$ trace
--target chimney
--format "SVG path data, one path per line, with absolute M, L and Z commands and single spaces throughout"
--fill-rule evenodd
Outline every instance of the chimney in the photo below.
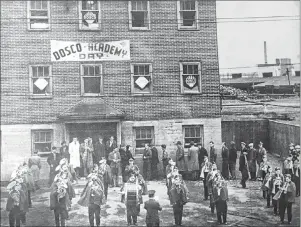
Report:
M 266 65 L 267 63 L 267 48 L 266 41 L 264 41 L 264 59 Z

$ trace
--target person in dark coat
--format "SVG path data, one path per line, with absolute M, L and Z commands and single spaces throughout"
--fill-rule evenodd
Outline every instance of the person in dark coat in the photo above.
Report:
M 257 168 L 256 165 L 256 161 L 257 157 L 256 156 L 257 152 L 255 148 L 253 147 L 253 143 L 250 143 L 249 145 L 249 149 L 247 157 L 248 157 L 248 164 L 251 177 L 251 179 L 249 180 L 255 181 L 256 179 L 256 172 Z
M 291 176 L 290 174 L 286 174 L 285 177 L 285 182 L 283 182 L 281 187 L 282 191 L 281 195 L 279 199 L 279 210 L 281 222 L 281 224 L 284 224 L 284 219 L 286 208 L 287 210 L 288 224 L 291 224 L 292 218 L 292 205 L 295 201 L 296 187 L 294 183 L 294 182 L 291 181 Z
M 293 170 L 293 162 L 292 160 L 293 156 L 291 155 L 289 155 L 286 159 L 283 164 L 283 174 L 291 174 L 292 176 Z
M 239 160 L 239 171 L 241 171 L 242 177 L 241 182 L 240 182 L 243 188 L 246 188 L 246 182 L 249 178 L 248 161 L 247 157 L 248 153 L 248 151 L 244 142 L 241 142 L 242 150 L 241 149 L 241 154 Z
M 98 163 L 100 163 L 98 173 L 99 178 L 100 178 L 103 183 L 104 187 L 104 194 L 105 200 L 107 200 L 108 190 L 108 188 L 112 181 L 112 175 L 110 166 L 108 165 L 106 160 L 104 156 L 101 161 Z
M 68 164 L 70 161 L 70 155 L 68 149 L 68 145 L 67 147 L 66 141 L 63 141 L 61 144 L 60 153 L 60 157 L 61 159 L 65 158 L 68 160 Z
M 184 149 L 181 142 L 179 140 L 176 144 L 177 148 L 176 153 L 176 165 L 178 169 L 180 174 L 182 174 L 186 171 L 188 171 L 185 168 L 184 150 Z
M 130 145 L 127 145 L 124 150 L 123 144 L 119 150 L 119 151 L 121 158 L 121 167 L 123 182 L 126 182 L 128 179 L 128 175 L 125 170 L 128 165 L 129 165 L 129 161 L 130 159 L 134 160 L 134 159 L 130 150 Z
M 57 165 L 58 166 L 61 159 L 60 157 L 60 153 L 57 151 L 56 147 L 52 147 L 52 149 L 51 153 L 48 157 L 47 159 L 47 163 L 48 163 L 50 168 L 49 177 L 48 185 L 49 185 L 50 187 L 53 182 L 54 178 L 56 174 L 55 168 L 56 169 Z
M 134 164 L 134 160 L 135 159 L 131 158 L 129 160 L 129 165 L 126 166 L 125 171 L 125 179 L 126 181 L 124 182 L 128 181 L 128 180 L 132 173 L 133 174 L 138 174 L 139 172 L 140 171 L 138 166 Z
M 203 179 L 204 195 L 204 200 L 208 200 L 209 192 L 208 194 L 207 177 L 209 172 L 211 172 L 212 168 L 212 163 L 210 163 L 207 156 L 204 157 L 204 162 L 202 164 L 201 168 L 201 172 L 200 177 L 202 181 Z
M 106 154 L 106 148 L 104 144 L 103 143 L 103 138 L 100 136 L 98 139 L 98 140 L 95 145 L 94 150 L 94 163 L 97 164 L 102 160 L 102 156 L 103 157 L 109 158 L 108 157 Z
M 200 176 L 201 173 L 201 168 L 202 164 L 204 161 L 204 157 L 207 156 L 208 158 L 208 153 L 206 149 L 202 146 L 202 143 L 197 143 L 198 147 L 198 151 L 199 167 L 199 173 L 198 175 Z M 198 181 L 200 178 L 200 177 L 199 178 L 198 176 Z
M 216 185 L 213 189 L 213 195 L 217 212 L 217 217 L 219 225 L 220 224 L 227 224 L 227 208 L 228 192 L 226 184 L 223 180 L 219 180 Z
M 162 155 L 163 171 L 163 175 L 165 179 L 166 177 L 166 168 L 169 162 L 170 158 L 168 152 L 166 150 L 166 146 L 164 143 L 163 145 L 161 145 L 162 151 Z
M 214 142 L 212 141 L 211 140 L 209 144 L 210 146 L 210 162 L 212 163 L 216 163 L 217 155 L 217 154 L 216 150 L 214 146 Z
M 114 136 L 112 136 L 111 135 L 110 140 L 109 139 L 106 143 L 106 155 L 105 155 L 107 162 L 107 163 L 109 166 L 111 162 L 108 158 L 109 154 L 116 148 L 117 148 L 117 143 L 114 139 Z
M 225 142 L 223 142 L 222 147 L 222 176 L 223 176 L 225 180 L 229 180 L 229 150 L 226 146 Z
M 264 157 L 267 157 L 267 152 L 265 148 L 264 149 L 263 144 L 260 140 L 259 145 L 258 143 L 259 148 L 256 155 L 256 161 L 258 166 L 260 166 L 261 162 L 263 162 Z M 260 175 L 260 171 L 258 171 L 257 174 L 257 178 L 262 178 L 261 173 Z
M 293 182 L 295 183 L 296 189 L 296 196 L 299 197 L 300 195 L 300 166 L 299 159 L 296 159 L 294 162 L 293 172 L 292 177 Z
M 283 173 L 282 175 L 279 167 L 275 167 L 275 174 L 273 174 L 272 179 L 272 181 L 271 186 L 272 190 L 271 194 L 273 207 L 274 215 L 275 216 L 279 215 L 278 208 L 279 201 L 274 198 L 274 197 L 278 192 L 279 191 L 281 186 L 285 179 L 284 178 Z
M 146 223 L 147 227 L 159 227 L 160 223 L 159 214 L 158 216 L 158 211 L 161 211 L 162 209 L 162 208 L 159 203 L 155 198 L 155 190 L 149 190 L 149 200 L 144 203 L 144 208 L 145 208 L 147 212 L 146 217 Z
M 145 147 L 143 155 L 143 176 L 146 181 L 152 180 L 151 179 L 151 167 L 152 153 L 150 147 L 149 149 L 149 144 L 145 144 Z
M 157 165 L 159 164 L 158 151 L 156 147 L 152 144 L 151 145 L 151 173 L 151 179 L 154 180 L 158 180 L 158 167 Z
M 191 147 L 188 150 L 188 170 L 190 173 L 190 179 L 193 180 L 197 180 L 199 171 L 199 166 L 198 149 L 197 144 L 192 141 L 190 143 Z
M 236 174 L 235 172 L 236 168 L 237 152 L 234 141 L 231 141 L 230 145 L 229 154 L 229 168 L 231 176 L 231 179 L 234 180 L 236 179 Z

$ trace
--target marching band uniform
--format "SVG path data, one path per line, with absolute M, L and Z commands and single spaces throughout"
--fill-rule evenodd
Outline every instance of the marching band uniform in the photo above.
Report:
M 104 187 L 104 192 L 105 200 L 107 200 L 108 190 L 108 188 L 112 181 L 111 169 L 109 165 L 106 163 L 106 159 L 102 159 L 100 162 L 100 164 L 98 172 L 98 177 L 102 180 Z
M 296 195 L 297 197 L 300 196 L 300 170 L 299 161 L 297 158 L 294 162 L 293 173 L 292 177 L 294 184 L 295 182 L 296 190 Z
M 217 212 L 217 217 L 219 224 L 226 224 L 227 222 L 227 207 L 228 193 L 227 186 L 226 186 L 224 181 L 219 181 L 215 187 L 213 189 L 213 195 Z M 223 218 L 223 222 L 222 220 Z
M 133 158 L 130 158 L 129 160 L 130 164 L 125 167 L 125 180 L 128 181 L 128 179 L 131 175 L 132 174 L 134 173 L 135 174 L 139 172 L 139 168 L 138 166 L 133 164 Z
M 294 182 L 291 181 L 291 177 L 288 173 L 285 177 L 286 179 L 286 181 L 282 183 L 282 191 L 279 200 L 279 204 L 280 218 L 283 225 L 284 221 L 284 218 L 286 209 L 287 209 L 288 223 L 290 224 L 292 220 L 292 205 L 295 201 L 296 187 L 294 183 Z
M 214 199 L 213 196 L 213 190 L 216 179 L 222 178 L 221 174 L 219 170 L 218 171 L 215 163 L 213 166 L 212 164 L 212 170 L 208 173 L 206 181 L 208 189 L 208 193 L 210 198 L 210 205 L 212 215 L 214 213 L 215 205 Z
M 206 155 L 204 158 L 204 162 L 202 164 L 200 177 L 203 181 L 204 193 L 204 199 L 207 200 L 208 200 L 208 195 L 209 197 L 208 193 L 207 178 L 208 174 L 212 169 L 212 162 L 211 164 L 208 160 L 208 158 Z
M 268 166 L 266 158 L 265 157 L 261 163 L 260 162 L 259 168 L 259 172 L 258 177 L 263 180 L 264 178 L 265 180 L 265 176 L 267 173 L 267 168 Z
M 268 209 L 270 207 L 270 203 L 272 191 L 272 187 L 273 187 L 272 183 L 273 183 L 272 179 L 273 175 L 272 171 L 272 167 L 268 166 L 267 168 L 267 172 L 263 181 L 261 189 L 263 190 L 263 199 L 264 197 L 267 201 L 267 205 Z
M 278 215 L 278 201 L 274 199 L 275 194 L 278 192 L 281 185 L 284 180 L 284 178 L 282 174 L 280 172 L 280 168 L 278 167 L 276 167 L 275 170 L 276 173 L 272 176 L 272 198 L 273 198 L 272 202 L 274 209 L 274 215 Z
M 154 190 L 150 190 L 149 193 L 149 200 L 144 203 L 144 207 L 147 211 L 146 218 L 146 223 L 147 227 L 159 227 L 160 223 L 159 214 L 158 216 L 158 211 L 161 211 L 162 209 L 162 208 L 159 203 L 154 197 L 155 192 Z
M 293 171 L 293 164 L 292 157 L 291 155 L 284 161 L 283 166 L 283 174 L 288 174 L 292 175 Z

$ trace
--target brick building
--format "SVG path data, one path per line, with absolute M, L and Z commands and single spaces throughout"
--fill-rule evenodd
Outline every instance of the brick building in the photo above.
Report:
M 70 141 L 75 134 L 80 140 L 87 136 L 92 136 L 95 142 L 99 134 L 107 139 L 111 135 L 115 136 L 118 144 L 123 143 L 132 145 L 138 158 L 141 153 L 143 143 L 150 142 L 159 147 L 163 142 L 174 156 L 176 140 L 187 144 L 190 140 L 203 142 L 207 149 L 210 140 L 215 141 L 217 148 L 221 143 L 221 124 L 219 90 L 219 80 L 216 17 L 216 1 L 73 1 L 62 1 L 1 1 L 1 172 L 2 180 L 7 180 L 15 167 L 25 158 L 30 156 L 34 150 L 38 150 L 40 155 L 45 157 L 45 147 L 59 146 L 63 140 Z M 129 42 L 130 58 L 126 60 L 80 59 L 69 61 L 55 61 L 51 45 L 52 40 L 62 42 L 72 42 L 91 45 L 116 41 Z M 68 50 L 76 52 L 77 45 Z M 61 57 L 69 53 L 58 52 Z M 107 51 L 114 53 L 114 48 Z

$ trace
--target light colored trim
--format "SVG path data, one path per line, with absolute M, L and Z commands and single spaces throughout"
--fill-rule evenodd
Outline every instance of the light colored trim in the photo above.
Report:
M 181 0 L 177 0 L 177 20 L 178 30 L 199 30 L 199 13 L 198 0 L 195 1 L 195 10 L 196 14 L 195 15 L 196 24 L 195 28 L 194 26 L 181 26 L 181 22 L 182 22 L 180 13 L 181 7 L 180 9 L 180 4 Z
M 31 131 L 31 155 L 34 154 L 34 132 L 51 132 L 51 147 L 53 146 L 54 142 L 54 130 L 52 129 L 44 129 L 40 128 L 42 129 L 33 129 L 29 130 Z M 40 152 L 43 154 L 47 154 L 47 152 L 45 153 Z M 46 141 L 45 143 L 47 143 Z
M 152 63 L 131 63 L 131 94 L 134 95 L 148 95 L 153 94 L 153 80 L 152 71 L 153 71 L 152 67 Z M 134 92 L 134 76 L 140 76 L 138 75 L 134 75 L 134 66 L 136 65 L 149 65 L 149 70 L 150 74 L 149 75 L 151 79 L 150 90 L 150 92 L 149 93 L 143 92 Z M 139 75 L 142 76 L 144 75 Z
M 80 1 L 82 0 L 78 1 L 78 8 L 79 24 L 79 30 L 81 30 L 86 31 L 84 30 L 93 31 L 97 31 L 101 30 L 101 15 L 100 0 L 97 1 L 98 9 L 98 28 L 91 29 L 89 28 L 83 28 L 82 21 L 82 1 Z
M 129 22 L 129 30 L 151 30 L 150 11 L 150 3 L 151 2 L 147 1 L 147 26 L 145 27 L 133 27 L 132 24 L 132 1 L 128 1 L 128 6 Z
M 181 89 L 181 93 L 184 94 L 198 94 L 202 93 L 202 84 L 201 79 L 202 81 L 202 75 L 201 62 L 180 62 L 180 75 Z M 197 91 L 192 91 L 190 92 L 184 91 L 183 80 L 183 64 L 198 65 L 198 71 L 199 79 L 198 81 L 199 91 L 195 92 Z
M 51 16 L 50 12 L 51 14 L 50 5 L 50 1 L 47 1 L 47 18 L 46 17 L 42 17 L 36 16 L 31 17 L 30 14 L 31 1 L 27 1 L 27 29 L 30 31 L 47 31 L 51 30 Z M 48 26 L 49 24 L 48 28 L 30 28 L 30 19 L 44 19 L 48 19 Z
M 52 71 L 52 65 L 48 64 L 32 64 L 34 65 L 29 65 L 29 89 L 31 98 L 51 98 L 53 95 L 53 88 Z M 49 85 L 50 95 L 44 94 L 33 94 L 33 81 L 32 81 L 34 77 L 33 76 L 32 67 L 40 67 L 38 66 L 45 67 L 49 67 L 49 73 L 48 77 L 43 77 L 49 79 Z

